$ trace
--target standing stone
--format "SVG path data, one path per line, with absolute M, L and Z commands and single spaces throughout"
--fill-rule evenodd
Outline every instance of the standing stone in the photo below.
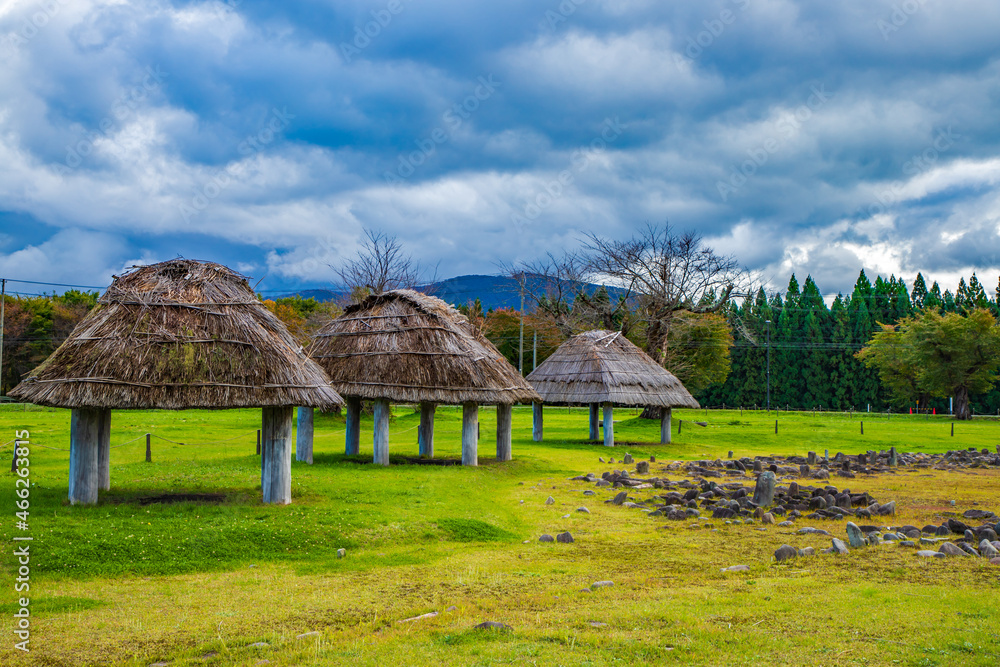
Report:
M 313 463 L 314 416 L 314 409 L 310 407 L 299 407 L 297 413 L 296 450 L 296 461 L 305 462 L 309 464 Z
M 637 474 L 649 474 L 649 461 L 639 461 L 636 465 L 636 470 Z
M 889 457 L 889 465 L 894 467 L 898 466 L 898 457 L 896 448 L 894 446 L 890 448 Z
M 729 452 L 728 450 L 728 458 L 731 459 L 733 458 L 734 454 L 734 452 L 730 450 Z
M 624 464 L 631 464 L 635 461 L 634 460 L 630 453 L 626 453 L 622 460 L 623 465 Z
M 776 479 L 774 473 L 770 471 L 765 471 L 757 479 L 753 498 L 753 502 L 761 507 L 770 506 L 773 502 Z
M 801 464 L 800 467 L 800 476 L 807 477 L 810 473 L 810 466 L 806 464 Z
M 753 471 L 756 472 L 762 472 L 763 470 L 763 466 L 761 461 L 756 459 L 753 463 Z
M 847 535 L 849 539 L 850 548 L 860 548 L 865 546 L 866 542 L 862 531 L 859 526 L 858 526 L 852 522 L 848 522 L 846 526 Z
M 815 465 L 817 462 L 817 456 L 816 452 L 810 451 L 807 456 L 807 463 L 810 465 Z
M 799 487 L 797 482 L 790 482 L 789 488 L 788 495 L 793 497 L 799 495 Z
M 841 555 L 849 553 L 849 550 L 845 544 L 840 540 L 836 538 L 832 538 L 832 545 L 833 553 L 839 554 Z

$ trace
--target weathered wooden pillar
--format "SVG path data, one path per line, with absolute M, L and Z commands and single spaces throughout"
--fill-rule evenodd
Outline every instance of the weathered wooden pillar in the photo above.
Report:
M 668 407 L 661 410 L 661 444 L 671 444 L 671 438 L 672 408 Z
M 471 402 L 463 403 L 462 455 L 462 464 L 469 466 L 478 466 L 478 404 Z
M 358 397 L 346 397 L 346 422 L 345 455 L 355 455 L 359 454 L 360 448 L 360 431 L 361 399 Z
M 512 460 L 512 405 L 508 404 L 499 404 L 496 406 L 497 414 L 497 461 L 502 462 Z
M 101 410 L 78 408 L 72 410 L 71 418 L 69 482 L 68 498 L 71 504 L 93 504 L 97 502 L 99 477 L 98 468 L 98 445 L 101 416 Z
M 297 411 L 296 454 L 296 460 L 313 464 L 314 419 L 314 409 L 310 407 L 299 407 Z
M 418 429 L 418 434 L 419 456 L 434 457 L 434 424 L 436 404 L 429 402 L 420 402 L 420 423 Z
M 389 420 L 391 408 L 388 399 L 376 399 L 374 402 L 374 419 L 373 440 L 374 450 L 373 459 L 374 463 L 387 466 L 389 465 Z
M 604 442 L 605 446 L 614 447 L 613 407 L 613 404 L 609 402 L 605 402 L 603 405 L 603 416 Z
M 599 413 L 599 403 L 591 403 L 589 406 L 589 425 L 590 429 L 589 434 L 589 438 L 591 441 L 595 441 L 599 439 L 599 422 L 600 418 Z
M 533 441 L 538 442 L 542 441 L 543 437 L 543 404 L 540 402 L 532 402 L 533 409 L 532 413 L 533 419 L 533 429 L 532 433 Z
M 291 471 L 293 407 L 267 407 L 262 409 L 262 495 L 264 503 L 287 504 L 291 503 Z
M 110 442 L 111 420 L 111 409 L 98 410 L 100 414 L 100 419 L 98 435 L 98 486 L 100 491 L 110 491 Z

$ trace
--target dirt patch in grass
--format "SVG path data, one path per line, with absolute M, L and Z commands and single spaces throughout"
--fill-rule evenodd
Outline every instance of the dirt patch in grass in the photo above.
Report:
M 114 499 L 113 502 L 118 503 L 133 503 L 143 506 L 155 504 L 168 504 L 186 502 L 190 502 L 206 504 L 218 504 L 226 502 L 228 498 L 227 494 L 219 493 L 168 493 L 156 495 L 127 498 Z

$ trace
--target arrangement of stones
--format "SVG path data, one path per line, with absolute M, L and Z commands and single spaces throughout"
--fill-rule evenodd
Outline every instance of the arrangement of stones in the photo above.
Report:
M 761 457 L 750 459 L 662 463 L 663 470 L 685 473 L 696 479 L 673 481 L 657 477 L 635 478 L 627 469 L 604 472 L 599 479 L 593 472 L 570 479 L 623 490 L 605 503 L 646 511 L 646 516 L 678 521 L 701 520 L 703 512 L 728 524 L 775 524 L 775 515 L 784 518 L 777 526 L 791 528 L 798 517 L 810 520 L 851 518 L 868 519 L 895 515 L 895 501 L 880 504 L 868 492 L 856 493 L 830 485 L 818 486 L 800 485 L 796 480 L 785 486 L 777 487 L 778 475 L 792 475 L 814 479 L 828 479 L 827 457 L 821 460 L 811 451 L 807 457 Z M 822 529 L 806 527 L 796 532 L 831 537 L 832 546 L 820 552 L 845 554 L 852 549 L 889 544 L 911 547 L 924 546 L 916 555 L 924 557 L 971 556 L 990 558 L 992 563 L 1000 565 L 1000 522 L 994 513 L 973 508 L 962 515 L 965 519 L 986 521 L 975 527 L 951 517 L 939 526 L 878 526 L 847 523 L 847 543 Z M 869 474 L 908 465 L 918 468 L 978 467 L 1000 465 L 1000 456 L 974 450 L 951 452 L 942 455 L 898 454 L 893 447 L 889 452 L 870 452 L 853 456 L 838 453 L 833 460 L 845 477 L 853 477 L 857 471 Z M 797 549 L 783 544 L 774 554 L 777 561 L 815 554 L 814 548 Z M 627 453 L 621 463 L 635 464 L 634 475 L 647 475 L 654 460 L 635 462 Z M 629 498 L 629 490 L 661 489 L 669 492 L 645 499 Z M 751 479 L 756 473 L 756 480 L 751 487 L 737 481 L 721 483 L 704 479 L 708 477 L 742 477 Z M 743 571 L 744 566 L 734 566 L 723 571 Z

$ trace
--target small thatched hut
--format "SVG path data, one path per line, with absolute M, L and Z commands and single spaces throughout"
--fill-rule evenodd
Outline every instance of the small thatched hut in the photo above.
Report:
M 375 402 L 374 461 L 388 466 L 388 425 L 390 401 L 420 403 L 421 415 L 418 437 L 421 455 L 433 456 L 433 425 L 436 404 L 463 404 L 462 459 L 464 465 L 478 465 L 478 405 L 497 404 L 497 459 L 503 461 L 511 459 L 511 410 L 513 403 L 539 401 L 540 397 L 503 356 L 463 315 L 438 298 L 409 290 L 395 290 L 371 296 L 351 307 L 318 331 L 307 353 L 327 371 L 333 387 L 347 399 L 346 454 L 358 454 L 360 438 L 359 425 L 361 399 Z
M 262 408 L 262 488 L 264 503 L 290 503 L 292 406 L 331 408 L 341 404 L 343 399 L 329 386 L 323 370 L 307 357 L 282 323 L 260 302 L 244 276 L 216 263 L 177 259 L 134 269 L 115 279 L 94 308 L 75 328 L 66 341 L 10 393 L 12 397 L 38 404 L 72 409 L 69 498 L 72 503 L 96 503 L 99 489 L 110 490 L 110 410 L 119 409 Z
M 590 440 L 598 440 L 598 406 L 603 405 L 604 444 L 614 446 L 613 421 L 613 405 L 663 407 L 661 422 L 661 443 L 670 443 L 672 407 L 699 407 L 698 403 L 675 376 L 662 367 L 618 331 L 592 330 L 570 338 L 526 378 L 548 404 L 590 405 Z M 542 405 L 537 402 L 534 407 L 534 440 L 542 439 Z

